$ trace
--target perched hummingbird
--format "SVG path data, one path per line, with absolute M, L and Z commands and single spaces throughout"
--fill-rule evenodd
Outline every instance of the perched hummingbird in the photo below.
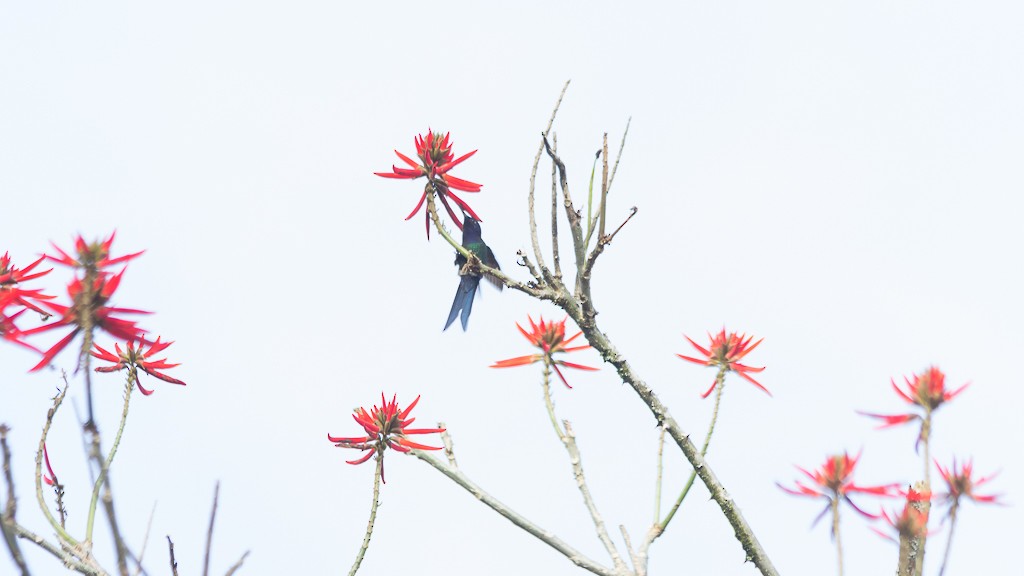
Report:
M 460 283 L 456 294 L 444 329 L 446 330 L 461 312 L 461 323 L 464 331 L 466 331 L 475 295 L 478 290 L 481 277 L 479 274 L 468 273 L 461 276 Z M 501 269 L 491 250 L 482 240 L 480 223 L 466 213 L 464 218 L 462 246 L 475 255 L 483 264 L 496 269 Z M 467 262 L 467 258 L 458 252 L 454 262 L 461 272 L 462 268 Z M 487 280 L 499 290 L 503 289 L 503 284 L 495 278 L 488 276 Z

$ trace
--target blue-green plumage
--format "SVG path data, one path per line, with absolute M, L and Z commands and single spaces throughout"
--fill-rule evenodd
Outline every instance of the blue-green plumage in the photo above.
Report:
M 479 286 L 481 275 L 468 273 L 461 276 L 459 285 L 445 327 L 445 331 L 461 314 L 461 323 L 464 331 L 466 330 L 474 299 Z M 464 217 L 462 246 L 472 253 L 485 265 L 497 269 L 501 269 L 491 250 L 483 241 L 479 222 L 468 215 Z M 455 263 L 460 271 L 467 262 L 467 258 L 457 253 Z M 501 291 L 503 286 L 500 282 L 490 276 L 486 278 Z

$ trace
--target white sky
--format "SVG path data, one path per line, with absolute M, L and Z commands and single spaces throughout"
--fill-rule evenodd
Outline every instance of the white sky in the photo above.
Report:
M 0 245 L 22 266 L 54 243 L 118 232 L 115 253 L 147 249 L 126 274 L 115 304 L 154 310 L 143 326 L 177 343 L 167 351 L 187 389 L 150 381 L 156 395 L 136 398 L 113 476 L 123 528 L 137 549 L 153 502 L 158 502 L 146 561 L 152 574 L 167 573 L 164 535 L 172 535 L 183 574 L 199 570 L 213 484 L 223 482 L 212 567 L 219 574 L 250 548 L 244 574 L 347 572 L 366 525 L 373 469 L 343 463 L 354 455 L 328 444 L 326 434 L 356 435 L 349 411 L 396 392 L 403 405 L 422 393 L 417 422 L 447 421 L 462 469 L 500 499 L 604 564 L 608 562 L 582 506 L 568 462 L 546 419 L 535 367 L 490 371 L 494 360 L 531 353 L 513 325 L 530 314 L 561 318 L 551 306 L 485 288 L 467 332 L 440 332 L 458 282 L 450 249 L 438 238 L 425 243 L 421 218 L 403 222 L 423 185 L 376 178 L 429 127 L 452 132 L 456 153 L 481 150 L 453 173 L 485 185 L 469 202 L 484 220 L 484 236 L 507 271 L 525 280 L 514 251 L 528 246 L 525 202 L 530 164 L 558 90 L 573 79 L 555 130 L 576 197 L 581 200 L 602 132 L 616 145 L 628 117 L 633 123 L 612 198 L 613 222 L 635 205 L 640 211 L 598 263 L 594 285 L 601 326 L 694 437 L 702 435 L 712 405 L 699 397 L 714 375 L 673 355 L 693 352 L 683 338 L 722 327 L 766 337 L 751 357 L 773 398 L 731 377 L 710 459 L 781 573 L 790 575 L 830 573 L 835 562 L 825 524 L 807 529 L 820 506 L 776 489 L 836 451 L 865 449 L 857 477 L 861 483 L 910 482 L 919 470 L 910 427 L 877 433 L 854 409 L 896 413 L 904 408 L 887 383 L 936 362 L 953 385 L 974 384 L 937 414 L 933 453 L 942 460 L 973 455 L 978 472 L 1003 471 L 990 487 L 1015 503 L 1024 488 L 1020 413 L 1021 277 L 1024 11 L 1016 2 L 718 2 L 652 6 L 601 3 L 434 4 L 309 2 L 1 3 L 0 19 Z M 420 462 L 390 454 L 378 525 L 363 569 L 366 574 L 569 574 L 577 569 Z M 573 420 L 594 495 L 611 527 L 622 523 L 637 540 L 651 521 L 656 432 L 649 412 L 607 366 L 599 373 L 571 373 L 574 390 L 554 389 L 561 416 Z M 652 551 L 651 574 L 753 574 L 723 517 L 701 488 Z M 27 374 L 33 355 L 0 346 L 0 420 L 11 424 L 22 521 L 46 534 L 30 488 L 34 445 L 58 375 Z M 950 574 L 1005 573 L 1019 528 L 1013 508 L 969 506 L 962 513 Z M 65 410 L 51 436 L 51 456 L 69 490 L 70 522 L 81 535 L 87 487 L 73 412 Z M 843 525 L 848 574 L 891 573 L 897 551 L 847 511 Z M 121 379 L 97 377 L 97 406 L 108 441 L 117 417 Z M 666 495 L 686 479 L 685 461 L 669 446 Z M 47 556 L 30 554 L 37 574 L 62 572 Z M 930 547 L 930 573 L 936 572 L 945 530 Z M 43 284 L 61 294 L 66 271 L 58 270 Z M 585 351 L 574 360 L 597 365 L 597 354 Z

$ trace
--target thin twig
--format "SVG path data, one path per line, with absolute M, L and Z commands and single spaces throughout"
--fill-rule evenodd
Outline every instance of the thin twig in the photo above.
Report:
M 593 269 L 597 259 L 604 250 L 606 245 L 610 245 L 614 238 L 623 228 L 638 212 L 638 208 L 635 206 L 630 208 L 630 213 L 626 218 L 612 234 L 607 236 L 601 236 L 593 249 L 587 257 L 586 261 L 582 269 L 581 277 L 585 282 L 584 286 L 588 286 L 592 277 Z
M 6 501 L 0 522 L 0 529 L 15 564 L 21 572 L 22 576 L 29 576 L 29 571 L 13 529 L 16 519 L 17 504 L 11 467 L 11 454 L 7 442 L 7 434 L 10 430 L 6 424 L 0 424 L 0 449 L 3 458 L 2 469 L 7 489 Z
M 572 237 L 577 273 L 577 287 L 579 283 L 579 276 L 584 259 L 585 249 L 580 215 L 575 209 L 568 184 L 567 171 L 564 163 L 550 145 L 545 136 L 544 140 L 545 150 L 554 163 L 558 170 L 560 187 L 562 191 L 563 203 Z
M 225 576 L 233 576 L 234 573 L 241 568 L 245 560 L 250 553 L 249 551 L 246 551 L 239 559 L 235 564 L 230 567 Z
M 601 200 L 599 210 L 599 219 L 598 236 L 599 240 L 604 237 L 605 231 L 607 208 L 607 197 L 609 189 L 608 145 L 607 132 L 603 133 L 602 148 L 602 189 Z
M 644 576 L 646 572 L 646 566 L 642 565 L 642 561 L 635 551 L 632 544 L 631 539 L 624 525 L 620 525 L 619 528 L 634 567 L 634 573 L 638 576 Z
M 177 563 L 175 559 L 174 546 L 173 542 L 168 534 L 166 537 L 169 545 L 170 564 L 173 576 L 178 576 Z
M 143 541 L 138 557 L 135 560 L 137 567 L 135 572 L 135 576 L 140 576 L 138 575 L 145 572 L 145 571 L 142 565 L 142 561 L 146 550 L 151 529 L 153 519 L 155 515 L 156 503 L 155 501 L 148 519 Z
M 377 511 L 379 504 L 379 500 L 380 482 L 382 474 L 383 460 L 383 454 L 378 452 L 373 488 L 373 496 L 369 520 L 363 541 L 352 566 L 349 572 L 349 576 L 354 576 L 358 570 L 369 546 L 374 526 Z
M 627 138 L 628 133 L 631 122 L 631 117 L 629 117 L 621 139 L 620 145 L 608 182 L 608 192 L 610 193 L 615 176 L 620 162 Z
M 939 576 L 944 576 L 947 567 L 953 540 L 957 518 L 958 507 L 959 503 L 959 495 L 954 497 L 949 513 L 950 525 L 949 532 L 941 566 L 939 572 Z
M 557 206 L 558 202 L 557 183 L 557 168 L 553 163 L 551 171 L 551 224 L 552 246 L 552 253 L 555 278 L 561 279 L 562 276 L 560 264 L 560 256 L 558 244 L 558 217 Z M 557 134 L 552 135 L 552 145 L 554 150 L 557 151 Z
M 528 210 L 531 241 L 538 267 L 545 282 L 551 282 L 551 275 L 544 262 L 538 237 L 534 203 L 534 198 L 536 175 L 546 142 L 542 138 L 542 142 L 537 151 L 531 171 L 528 193 Z M 559 95 L 548 122 L 542 136 L 550 133 L 554 121 L 570 82 L 566 81 Z
M 453 441 L 445 423 L 439 421 L 437 427 L 442 430 L 443 430 L 440 435 L 444 449 L 444 453 L 450 466 L 457 469 L 458 467 L 454 453 L 454 446 Z
M 603 520 L 587 484 L 583 470 L 581 457 L 569 420 L 563 420 L 564 431 L 558 424 L 550 391 L 551 362 L 549 357 L 545 357 L 542 384 L 546 409 L 556 433 L 568 452 L 577 486 L 583 497 L 585 506 L 590 514 L 599 539 L 606 549 L 614 564 L 616 571 L 624 574 L 628 570 L 620 554 L 608 533 Z
M 566 557 L 574 564 L 595 574 L 602 576 L 618 576 L 615 571 L 598 563 L 584 555 L 548 531 L 538 526 L 502 503 L 469 479 L 466 475 L 459 470 L 449 466 L 425 452 L 413 449 L 408 453 L 427 463 L 463 488 L 480 501 L 523 530 L 547 544 Z
M 214 495 L 207 535 L 203 569 L 203 576 L 208 576 L 209 572 L 210 557 L 212 546 L 212 540 L 214 529 L 215 519 L 218 506 L 219 494 L 219 479 L 215 485 Z

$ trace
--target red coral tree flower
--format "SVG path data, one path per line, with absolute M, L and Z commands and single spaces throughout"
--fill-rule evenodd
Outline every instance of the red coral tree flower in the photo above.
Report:
M 860 411 L 857 413 L 882 421 L 878 428 L 887 428 L 921 420 L 922 426 L 918 436 L 917 443 L 927 440 L 930 430 L 931 415 L 938 407 L 954 398 L 971 384 L 967 383 L 954 390 L 947 390 L 945 386 L 945 375 L 938 367 L 932 366 L 921 373 L 913 375 L 913 380 L 904 377 L 905 385 L 905 390 L 896 384 L 895 380 L 891 379 L 891 386 L 904 401 L 920 408 L 922 413 L 910 412 L 902 414 L 884 414 Z
M 389 403 L 382 392 L 380 406 L 374 405 L 369 413 L 363 408 L 359 408 L 354 411 L 352 417 L 364 430 L 367 435 L 359 437 L 336 437 L 328 434 L 328 440 L 339 447 L 358 449 L 367 452 L 363 457 L 345 462 L 355 465 L 368 461 L 374 454 L 378 454 L 378 458 L 383 458 L 385 449 L 390 448 L 398 452 L 407 453 L 412 449 L 429 450 L 439 450 L 443 448 L 424 445 L 410 440 L 407 435 L 438 433 L 445 432 L 444 428 L 419 429 L 407 428 L 416 420 L 408 416 L 420 399 L 420 395 L 404 410 L 399 409 L 396 394 Z M 381 466 L 381 478 L 384 482 L 383 466 Z
M 565 334 L 565 326 L 568 316 L 560 322 L 545 322 L 542 316 L 537 324 L 528 315 L 531 331 L 527 332 L 523 327 L 516 323 L 518 329 L 529 342 L 541 350 L 540 354 L 527 355 L 498 361 L 491 365 L 492 368 L 504 368 L 531 364 L 537 362 L 542 362 L 553 367 L 556 373 L 567 388 L 572 388 L 568 383 L 560 370 L 559 366 L 581 370 L 596 371 L 600 369 L 552 358 L 555 353 L 567 353 L 591 348 L 587 345 L 565 347 L 581 335 L 582 331 L 566 339 Z
M 719 333 L 713 336 L 709 332 L 710 346 L 706 349 L 698 344 L 686 335 L 683 336 L 705 357 L 701 359 L 677 354 L 679 358 L 705 366 L 714 366 L 725 372 L 733 371 L 769 395 L 772 395 L 765 387 L 747 373 L 761 373 L 766 367 L 752 367 L 739 363 L 743 358 L 752 351 L 762 342 L 763 338 L 751 344 L 753 336 L 747 336 L 733 332 L 727 334 L 724 327 Z M 716 378 L 711 387 L 702 394 L 702 398 L 706 398 L 716 389 L 720 378 Z
M 73 257 L 59 248 L 56 244 L 50 243 L 59 256 L 44 255 L 44 258 L 70 267 L 95 271 L 130 260 L 144 253 L 145 250 L 130 254 L 113 258 L 110 257 L 110 249 L 115 238 L 117 231 L 113 231 L 107 239 L 101 242 L 97 241 L 88 244 L 80 234 L 75 240 L 75 249 L 76 257 Z
M 138 376 L 138 369 L 151 376 L 172 384 L 185 385 L 185 382 L 167 375 L 160 371 L 173 368 L 180 365 L 167 363 L 166 358 L 152 359 L 168 347 L 174 342 L 161 342 L 159 335 L 155 342 L 151 343 L 148 350 L 143 351 L 145 344 L 141 343 L 136 347 L 134 340 L 128 340 L 124 350 L 115 342 L 115 355 L 96 344 L 91 352 L 92 356 L 100 360 L 115 363 L 111 366 L 102 366 L 94 368 L 96 372 L 115 372 L 126 368 L 129 372 L 129 378 L 133 380 L 140 391 L 145 395 L 149 395 L 154 392 L 142 386 Z
M 40 289 L 26 290 L 19 287 L 19 283 L 38 278 L 51 272 L 52 268 L 44 271 L 28 274 L 47 257 L 41 257 L 26 267 L 21 269 L 12 266 L 9 253 L 5 253 L 0 259 L 0 313 L 6 306 L 15 305 L 21 305 L 42 315 L 48 317 L 49 313 L 38 306 L 37 302 L 53 299 L 54 296 L 44 295 Z
M 124 341 L 143 340 L 143 335 L 146 331 L 138 327 L 136 322 L 113 316 L 116 314 L 149 314 L 149 312 L 135 309 L 111 307 L 106 304 L 118 287 L 125 270 L 111 277 L 105 273 L 98 273 L 90 286 L 82 279 L 76 278 L 68 285 L 68 294 L 73 305 L 67 306 L 49 302 L 43 304 L 61 316 L 59 320 L 22 332 L 27 335 L 70 326 L 72 330 L 43 354 L 43 358 L 31 371 L 41 370 L 81 332 L 85 329 L 90 339 L 93 328 L 101 328 L 114 337 Z
M 453 193 L 452 189 L 472 193 L 479 192 L 482 185 L 458 178 L 448 174 L 450 170 L 475 154 L 477 149 L 455 159 L 447 132 L 443 137 L 429 129 L 427 135 L 419 135 L 414 139 L 419 163 L 396 150 L 396 155 L 411 168 L 401 168 L 393 165 L 392 172 L 374 172 L 378 176 L 396 179 L 416 179 L 426 175 L 428 182 L 414 210 L 404 219 L 409 220 L 422 208 L 428 194 L 436 192 L 439 198 L 457 227 L 461 230 L 463 225 L 449 204 L 449 198 L 478 222 L 483 222 L 466 202 Z M 426 232 L 429 240 L 430 224 L 430 216 L 426 213 Z
M 803 483 L 799 480 L 795 481 L 795 488 L 789 488 L 777 483 L 779 488 L 790 494 L 815 498 L 825 498 L 829 504 L 815 520 L 815 524 L 831 508 L 834 501 L 844 501 L 859 513 L 869 518 L 876 519 L 880 516 L 868 513 L 854 503 L 849 496 L 853 493 L 860 493 L 878 496 L 892 496 L 898 484 L 892 484 L 873 486 L 860 486 L 854 483 L 852 475 L 861 454 L 851 458 L 845 452 L 841 455 L 831 455 L 819 469 L 812 472 L 798 466 L 796 467 L 810 479 L 812 483 Z
M 974 492 L 975 488 L 987 483 L 998 475 L 997 473 L 975 479 L 973 477 L 973 463 L 970 459 L 958 466 L 957 462 L 954 458 L 951 468 L 945 468 L 935 460 L 935 464 L 947 487 L 947 492 L 942 494 L 942 498 L 957 505 L 962 496 L 979 503 L 998 503 L 999 495 L 981 495 Z

